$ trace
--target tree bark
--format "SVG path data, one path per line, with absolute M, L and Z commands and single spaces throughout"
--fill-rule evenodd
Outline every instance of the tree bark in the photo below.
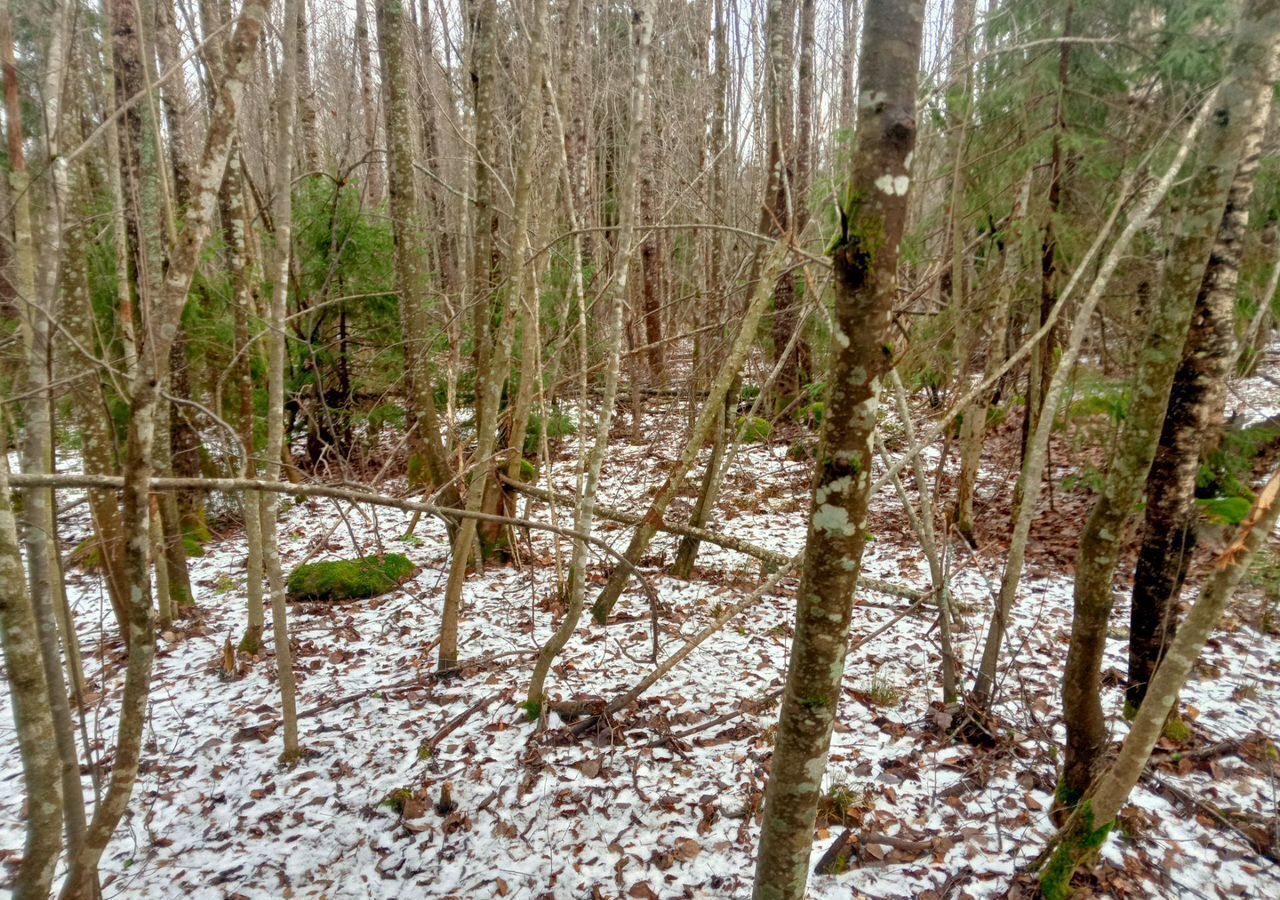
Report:
M 366 0 L 355 0 L 355 30 L 356 50 L 359 67 L 360 92 L 365 132 L 366 157 L 365 165 L 368 189 L 366 199 L 370 208 L 376 208 L 381 204 L 383 197 L 382 161 L 378 153 L 377 127 L 378 111 L 374 89 L 366 4 Z
M 148 588 L 150 562 L 148 524 L 157 388 L 165 379 L 169 347 L 178 326 L 201 250 L 212 226 L 212 215 L 233 137 L 236 115 L 246 82 L 254 68 L 254 51 L 270 0 L 246 1 L 229 46 L 227 73 L 213 113 L 193 184 L 194 195 L 186 200 L 186 222 L 165 277 L 158 305 L 152 312 L 146 344 L 140 348 L 137 373 L 130 385 L 131 418 L 124 472 L 123 523 L 127 537 L 124 566 L 129 593 L 129 646 L 114 761 L 109 784 L 89 823 L 82 849 L 71 861 L 61 897 L 88 900 L 93 896 L 97 865 L 129 801 L 138 770 L 155 647 L 153 617 Z
M 860 78 L 862 133 L 853 157 L 845 210 L 841 210 L 842 232 L 834 246 L 835 306 L 830 392 L 815 475 L 804 561 L 798 593 L 796 628 L 766 795 L 754 890 L 757 900 L 800 900 L 805 892 L 816 811 L 842 678 L 849 625 L 866 534 L 865 523 L 871 492 L 872 443 L 883 379 L 892 367 L 891 313 L 897 290 L 898 252 L 907 214 L 910 179 L 909 163 L 916 137 L 916 88 L 924 10 L 919 5 L 873 4 L 867 7 Z
M 60 765 L 36 619 L 27 590 L 8 480 L 9 471 L 7 454 L 0 454 L 0 631 L 27 800 L 26 835 L 22 858 L 13 886 L 15 900 L 41 900 L 49 895 L 62 843 L 63 799 Z M 0 28 L 8 29 L 7 0 L 0 0 Z M 6 47 L 12 46 L 7 33 L 0 36 Z M 6 68 L 12 58 L 6 49 Z
M 1264 544 L 1275 525 L 1280 508 L 1280 470 L 1272 475 L 1231 545 L 1217 558 L 1211 575 L 1178 632 L 1170 642 L 1167 653 L 1148 686 L 1147 695 L 1115 759 L 1052 842 L 1052 852 L 1037 872 L 1042 896 L 1051 900 L 1064 900 L 1071 896 L 1070 880 L 1077 868 L 1089 862 L 1105 842 L 1118 815 L 1148 764 L 1153 749 L 1197 659 L 1259 548 Z
M 1195 544 L 1195 484 L 1203 446 L 1220 427 L 1228 381 L 1235 358 L 1234 307 L 1243 240 L 1275 79 L 1277 36 L 1280 31 L 1280 4 L 1270 0 L 1254 0 L 1245 7 L 1235 58 L 1236 80 L 1230 84 L 1232 119 L 1221 128 L 1226 146 L 1221 156 L 1214 156 L 1205 175 L 1216 183 L 1218 200 L 1212 207 L 1188 209 L 1186 227 L 1201 232 L 1209 263 L 1167 281 L 1169 291 L 1196 293 L 1192 323 L 1170 393 L 1159 444 L 1147 483 L 1143 536 L 1134 576 L 1130 626 L 1130 647 L 1126 697 L 1129 708 L 1141 707 L 1150 679 L 1176 629 L 1176 606 Z
M 1092 328 L 1092 316 L 1116 269 L 1138 230 L 1143 227 L 1171 186 L 1216 103 L 1216 90 L 1201 109 L 1187 131 L 1171 164 L 1157 184 L 1147 189 L 1130 214 L 1128 221 L 1096 272 L 1088 292 L 1080 302 L 1068 341 L 1045 395 L 1045 414 L 1040 416 L 1028 441 L 1014 495 L 1014 524 L 1004 572 L 972 692 L 978 710 L 989 711 L 992 700 L 998 663 L 1025 561 L 1026 547 L 1046 467 L 1048 444 L 1053 424 L 1053 411 L 1066 393 L 1071 373 L 1087 335 Z M 1086 267 L 1082 262 L 1059 297 L 1059 306 L 1070 295 Z M 1052 318 L 1037 333 L 1043 338 Z
M 388 149 L 388 196 L 395 238 L 395 261 L 397 281 L 401 291 L 400 316 L 404 340 L 406 393 L 408 400 L 407 426 L 411 431 L 410 479 L 442 491 L 441 500 L 450 506 L 458 503 L 458 494 L 445 452 L 435 403 L 429 352 L 430 323 L 427 314 L 427 287 L 428 273 L 414 178 L 414 151 L 408 66 L 405 54 L 404 10 L 401 0 L 379 0 L 375 3 L 383 82 L 386 92 L 385 108 Z
M 291 262 L 293 221 L 292 194 L 294 145 L 294 111 L 303 82 L 299 78 L 304 61 L 301 49 L 307 35 L 302 19 L 305 0 L 285 0 L 281 75 L 277 87 L 276 111 L 278 118 L 275 167 L 276 193 L 273 214 L 276 244 L 267 334 L 268 377 L 266 480 L 280 481 L 283 454 L 287 453 L 284 430 L 285 417 L 284 398 L 286 319 Z M 287 619 L 287 609 L 278 538 L 278 494 L 270 493 L 261 496 L 261 521 L 263 566 L 269 586 L 276 668 L 281 695 L 283 730 L 282 760 L 289 765 L 301 758 L 297 719 L 295 678 Z M 306 116 L 303 112 L 304 141 Z

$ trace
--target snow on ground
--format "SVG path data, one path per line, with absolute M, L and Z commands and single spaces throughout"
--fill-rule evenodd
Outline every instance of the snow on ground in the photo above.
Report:
M 423 519 L 413 540 L 403 540 L 408 514 L 313 500 L 289 506 L 280 529 L 285 566 L 358 552 L 402 551 L 422 567 L 419 575 L 392 594 L 359 603 L 293 606 L 290 612 L 306 760 L 282 769 L 273 656 L 245 661 L 237 681 L 218 677 L 221 647 L 244 628 L 245 546 L 239 535 L 215 542 L 191 565 L 199 612 L 160 639 L 143 770 L 126 818 L 102 860 L 105 897 L 741 897 L 749 894 L 776 705 L 752 705 L 782 684 L 791 634 L 794 581 L 729 624 L 599 735 L 572 741 L 556 730 L 544 740 L 521 709 L 535 649 L 557 622 L 552 539 L 536 532 L 522 550 L 533 566 L 492 568 L 467 582 L 461 649 L 469 664 L 447 681 L 432 678 L 448 548 L 440 523 Z M 1058 692 L 1070 625 L 1071 581 L 1060 575 L 1026 578 L 1014 613 L 998 711 L 1008 728 L 989 749 L 942 741 L 935 617 L 911 614 L 851 654 L 826 781 L 858 829 L 915 841 L 904 851 L 873 845 L 862 863 L 842 875 L 811 878 L 813 898 L 997 896 L 1053 829 L 1047 817 L 1062 737 Z M 1143 897 L 1279 896 L 1280 868 L 1255 854 L 1239 835 L 1153 786 L 1144 786 L 1107 850 L 1100 892 Z M 1243 600 L 1184 693 L 1200 742 L 1275 740 L 1280 698 L 1280 642 L 1256 630 Z M 784 553 L 803 547 L 810 463 L 789 460 L 782 441 L 749 447 L 730 476 L 713 527 Z M 552 698 L 613 697 L 651 669 L 647 600 L 633 582 L 608 628 L 584 622 L 552 671 Z M 759 583 L 758 561 L 704 545 L 693 581 L 663 576 L 677 541 L 659 536 L 644 569 L 661 600 L 663 656 Z M 121 647 L 105 640 L 110 613 L 100 577 L 75 569 L 67 576 L 93 694 L 87 725 L 98 755 L 110 751 L 122 682 Z M 676 454 L 684 415 L 650 411 L 644 445 L 629 445 L 619 427 L 601 491 L 604 503 L 641 511 Z M 1162 770 L 1158 778 L 1209 802 L 1274 820 L 1277 798 L 1266 753 Z M 976 666 L 1002 560 L 958 550 L 950 562 L 953 596 L 963 619 L 957 647 L 968 677 Z M 899 503 L 888 489 L 878 498 L 871 523 L 886 536 L 868 545 L 865 573 L 924 589 L 929 571 L 917 547 L 888 536 L 903 533 Z M 0 855 L 18 855 L 23 835 L 20 765 L 6 695 L 0 707 Z M 906 601 L 865 592 L 852 622 L 855 642 L 901 613 Z M 1126 605 L 1120 592 L 1106 666 L 1124 670 Z M 63 516 L 63 539 L 70 545 L 87 533 L 87 510 L 80 504 Z M 660 739 L 737 710 L 744 715 L 679 740 Z M 572 490 L 571 445 L 551 475 L 560 489 Z M 819 831 L 814 862 L 843 829 L 831 821 Z M 602 522 L 599 533 L 621 547 L 630 532 Z M 443 815 L 434 808 L 446 783 L 457 808 Z M 1104 707 L 1118 714 L 1121 690 L 1109 680 Z M 385 802 L 404 789 L 404 817 Z

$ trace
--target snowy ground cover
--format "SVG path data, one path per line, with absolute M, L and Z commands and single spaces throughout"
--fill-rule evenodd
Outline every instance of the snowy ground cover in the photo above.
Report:
M 291 770 L 280 767 L 273 655 L 242 661 L 240 678 L 220 678 L 221 647 L 244 628 L 245 546 L 238 534 L 215 542 L 191 566 L 199 612 L 161 636 L 142 771 L 129 812 L 103 859 L 105 897 L 742 897 L 749 893 L 776 706 L 759 702 L 782 684 L 790 642 L 794 581 L 731 622 L 606 728 L 572 740 L 555 714 L 545 735 L 520 710 L 535 650 L 557 621 L 554 545 L 545 533 L 520 538 L 525 566 L 492 568 L 467 581 L 461 649 L 468 665 L 447 681 L 432 676 L 447 558 L 444 528 L 425 518 L 406 540 L 407 513 L 308 500 L 289 506 L 280 529 L 284 564 L 389 551 L 407 554 L 422 571 L 397 591 L 368 601 L 291 607 L 305 760 Z M 1007 727 L 986 747 L 944 740 L 950 717 L 940 706 L 935 615 L 903 614 L 907 600 L 865 592 L 853 618 L 852 642 L 901 619 L 851 653 L 827 777 L 829 795 L 813 861 L 844 830 L 891 836 L 897 845 L 867 844 L 860 863 L 841 875 L 812 878 L 813 897 L 997 897 L 1052 830 L 1048 816 L 1062 736 L 1059 693 L 1071 616 L 1071 574 L 1036 567 L 1019 594 L 997 709 Z M 1199 748 L 1239 740 L 1234 754 L 1165 762 L 1141 788 L 1104 855 L 1097 893 L 1141 897 L 1280 897 L 1280 866 L 1256 853 L 1239 828 L 1224 828 L 1209 810 L 1224 806 L 1274 824 L 1278 806 L 1272 766 L 1280 700 L 1280 640 L 1257 629 L 1256 596 L 1243 595 L 1183 694 Z M 730 477 L 711 527 L 785 554 L 803 548 L 810 463 L 788 459 L 786 438 L 746 448 Z M 552 671 L 552 698 L 612 698 L 652 669 L 648 600 L 633 582 L 607 628 L 585 622 Z M 705 544 L 689 583 L 663 576 L 677 539 L 659 535 L 643 567 L 661 603 L 661 654 L 666 655 L 760 582 L 759 561 Z M 97 755 L 109 754 L 122 682 L 121 647 L 108 639 L 110 612 L 100 577 L 73 569 L 67 576 L 92 692 L 87 724 Z M 684 413 L 650 410 L 645 444 L 631 445 L 620 426 L 602 486 L 602 502 L 641 513 L 677 451 Z M 956 550 L 949 563 L 960 625 L 958 651 L 968 677 L 975 667 L 1002 562 L 997 552 Z M 924 556 L 908 538 L 898 499 L 888 489 L 877 498 L 864 572 L 922 590 L 929 584 Z M 0 859 L 19 855 L 23 836 L 21 773 L 7 694 L 0 704 Z M 1127 608 L 1121 589 L 1105 666 L 1124 671 Z M 72 504 L 61 520 L 68 548 L 88 534 L 87 508 Z M 1120 687 L 1109 677 L 1105 701 L 1117 740 L 1124 733 Z M 549 479 L 563 492 L 573 490 L 571 447 Z M 598 531 L 621 548 L 630 532 L 605 522 Z M 679 734 L 735 711 L 740 716 L 681 738 Z M 547 518 L 547 507 L 534 503 L 528 515 Z

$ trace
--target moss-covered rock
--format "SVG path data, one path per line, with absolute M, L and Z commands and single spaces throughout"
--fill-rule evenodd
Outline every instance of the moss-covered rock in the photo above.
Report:
M 363 557 L 353 560 L 339 560 L 305 564 L 298 567 L 289 575 L 287 582 L 287 597 L 295 601 L 334 601 L 372 597 L 391 591 L 415 575 L 418 569 L 406 556 L 390 553 L 380 556 Z
M 770 437 L 773 429 L 772 425 L 768 420 L 758 417 L 744 417 L 738 417 L 736 425 L 740 441 L 748 443 L 766 442 Z

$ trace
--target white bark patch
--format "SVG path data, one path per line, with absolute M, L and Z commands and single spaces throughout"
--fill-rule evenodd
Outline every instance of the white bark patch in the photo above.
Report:
M 835 536 L 848 536 L 854 533 L 853 526 L 849 523 L 848 512 L 844 508 L 830 504 L 824 503 L 813 514 L 812 521 L 814 528 Z
M 817 488 L 815 499 L 820 506 L 826 504 L 826 500 L 833 494 L 841 494 L 853 484 L 851 476 L 843 476 Z
M 904 175 L 894 176 L 886 174 L 876 179 L 875 184 L 876 188 L 887 195 L 894 196 L 906 195 L 908 192 L 910 180 L 908 176 Z

